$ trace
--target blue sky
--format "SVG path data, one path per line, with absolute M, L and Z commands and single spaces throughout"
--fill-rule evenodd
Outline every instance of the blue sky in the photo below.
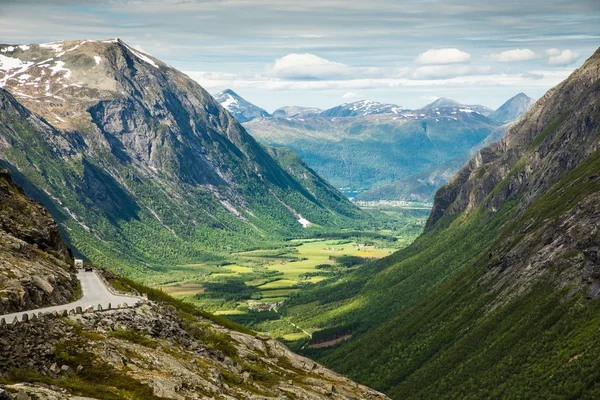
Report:
M 0 42 L 16 44 L 72 39 L 103 39 L 117 37 L 187 73 L 212 93 L 230 87 L 248 100 L 271 111 L 285 105 L 328 107 L 361 99 L 395 103 L 410 108 L 420 107 L 438 97 L 449 97 L 465 103 L 486 105 L 494 108 L 513 95 L 522 91 L 535 98 L 562 80 L 592 54 L 600 44 L 600 0 L 492 1 L 453 1 L 328 0 L 305 2 L 294 0 L 103 0 L 0 0 Z

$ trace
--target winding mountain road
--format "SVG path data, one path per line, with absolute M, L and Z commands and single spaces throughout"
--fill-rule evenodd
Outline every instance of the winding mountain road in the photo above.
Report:
M 20 322 L 24 313 L 30 317 L 34 314 L 52 312 L 56 311 L 61 312 L 64 310 L 71 310 L 80 307 L 84 310 L 91 306 L 96 310 L 99 304 L 104 308 L 108 308 L 109 304 L 114 308 L 121 304 L 126 304 L 131 307 L 141 301 L 142 297 L 133 296 L 117 295 L 111 292 L 100 278 L 95 272 L 88 272 L 81 271 L 77 275 L 81 285 L 83 296 L 74 302 L 66 304 L 41 308 L 37 309 L 2 315 L 0 317 L 5 319 L 7 323 L 12 323 L 16 316 Z

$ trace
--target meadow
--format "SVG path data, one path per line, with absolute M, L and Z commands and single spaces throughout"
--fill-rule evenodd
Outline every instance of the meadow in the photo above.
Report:
M 151 275 L 146 283 L 167 293 L 178 299 L 194 304 L 205 310 L 222 316 L 261 332 L 268 332 L 271 336 L 295 343 L 302 343 L 315 330 L 311 327 L 300 327 L 287 318 L 283 318 L 277 309 L 291 297 L 317 283 L 329 279 L 334 280 L 375 260 L 385 257 L 406 246 L 421 232 L 428 214 L 428 210 L 404 210 L 397 208 L 383 207 L 375 211 L 386 214 L 388 218 L 378 231 L 347 231 L 319 233 L 312 238 L 293 239 L 250 251 L 228 253 L 220 263 L 201 262 L 165 268 L 163 273 Z

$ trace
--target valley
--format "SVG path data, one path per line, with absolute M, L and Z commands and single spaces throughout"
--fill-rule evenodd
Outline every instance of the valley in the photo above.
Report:
M 292 342 L 306 340 L 307 335 L 289 321 L 283 321 L 277 311 L 289 298 L 313 287 L 316 283 L 336 279 L 409 245 L 422 231 L 430 210 L 426 207 L 417 208 L 409 207 L 378 206 L 368 208 L 383 214 L 395 228 L 381 231 L 340 231 L 320 234 L 318 238 L 294 239 L 256 250 L 223 254 L 223 262 L 179 265 L 165 268 L 164 272 L 152 275 L 141 281 L 146 284 L 159 289 L 174 297 L 262 332 L 268 332 L 271 337 Z
M 174 1 L 167 3 L 144 1 L 111 3 L 105 9 L 50 1 L 43 29 L 70 20 L 68 28 L 38 34 L 39 10 L 26 2 L 9 2 L 12 12 L 28 10 L 27 19 L 4 18 L 3 42 L 30 24 L 35 39 L 0 45 L 0 400 L 162 400 L 553 399 L 600 399 L 600 48 L 566 46 L 573 41 L 592 43 L 584 31 L 593 14 L 572 2 L 568 7 L 581 13 L 552 28 L 553 39 L 536 21 L 554 21 L 565 16 L 541 5 L 460 3 L 434 12 L 419 5 L 347 2 L 342 5 L 303 3 Z M 127 31 L 127 38 L 42 41 L 39 37 L 108 32 Z M 420 22 L 400 36 L 397 27 Z

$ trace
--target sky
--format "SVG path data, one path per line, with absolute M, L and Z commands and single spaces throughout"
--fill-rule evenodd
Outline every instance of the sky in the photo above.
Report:
M 418 108 L 440 97 L 452 98 L 465 104 L 481 104 L 495 108 L 520 91 L 537 98 L 564 79 L 600 46 L 600 0 L 497 0 L 493 1 L 449 0 L 325 0 L 315 1 L 279 0 L 0 0 L 0 43 L 15 44 L 43 43 L 58 40 L 120 38 L 132 46 L 157 58 L 186 73 L 213 94 L 229 87 L 251 102 L 270 111 L 285 105 L 294 105 L 327 108 L 342 103 L 365 99 L 396 104 L 408 108 Z

